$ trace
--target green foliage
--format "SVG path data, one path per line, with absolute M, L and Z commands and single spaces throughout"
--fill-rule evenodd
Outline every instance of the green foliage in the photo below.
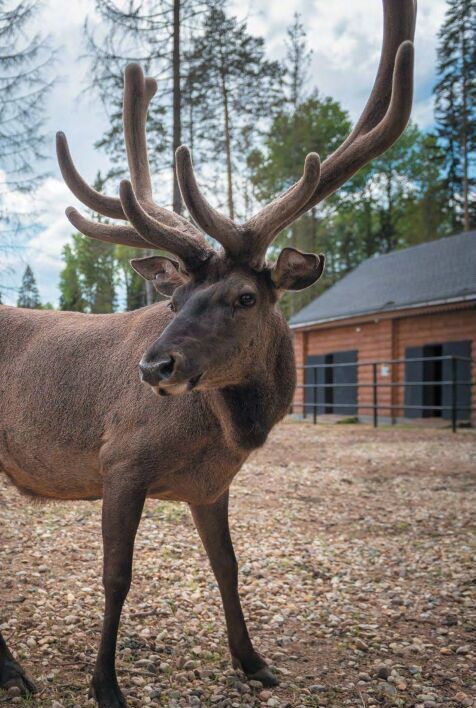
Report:
M 126 310 L 130 311 L 142 307 L 146 305 L 146 297 L 145 282 L 132 268 L 129 261 L 134 257 L 143 256 L 144 254 L 138 250 L 125 246 L 118 245 L 115 249 L 115 257 L 118 271 L 120 272 L 122 282 L 125 288 L 126 296 Z
M 63 253 L 65 266 L 60 276 L 60 308 L 93 313 L 110 313 L 114 311 L 116 306 L 116 291 L 117 277 L 115 271 L 114 246 L 90 239 L 78 233 L 72 236 L 72 246 L 65 246 Z
M 144 306 L 146 301 L 144 280 L 134 272 L 129 263 L 131 258 L 143 255 L 143 252 L 124 246 L 113 246 L 90 239 L 80 234 L 73 234 L 71 244 L 67 244 L 63 250 L 64 267 L 60 275 L 60 310 L 96 313 L 109 313 L 117 310 L 117 291 L 121 285 L 125 291 L 125 310 L 132 310 Z
M 252 170 L 252 180 L 257 198 L 263 201 L 271 200 L 277 193 L 286 189 L 299 179 L 302 174 L 305 157 L 310 151 L 318 152 L 322 160 L 336 149 L 350 131 L 350 122 L 347 113 L 340 107 L 339 103 L 328 97 L 321 99 L 316 93 L 296 108 L 287 108 L 276 117 L 264 138 L 263 149 L 253 151 L 248 158 L 248 163 Z
M 451 198 L 450 202 L 452 226 L 455 230 L 462 226 L 467 230 L 476 223 L 476 199 L 472 188 L 475 184 L 474 169 L 476 154 L 476 0 L 448 0 L 446 16 L 439 33 L 438 57 L 437 62 L 438 81 L 434 89 L 435 99 L 435 114 L 439 140 L 445 151 L 445 174 Z
M 86 309 L 86 303 L 83 297 L 76 255 L 71 246 L 68 244 L 63 247 L 63 258 L 65 265 L 60 275 L 60 282 L 59 286 L 60 292 L 60 301 L 59 306 L 61 310 L 84 312 Z
M 18 307 L 33 309 L 41 309 L 41 304 L 40 295 L 33 272 L 30 266 L 27 264 L 22 279 L 22 283 L 19 292 L 17 304 Z

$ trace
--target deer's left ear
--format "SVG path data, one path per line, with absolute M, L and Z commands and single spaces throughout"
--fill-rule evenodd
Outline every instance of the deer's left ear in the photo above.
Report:
M 291 247 L 287 247 L 282 250 L 276 263 L 271 270 L 271 279 L 278 290 L 302 290 L 314 284 L 321 276 L 324 269 L 325 259 L 324 255 L 320 255 L 305 253 Z
M 152 257 L 136 258 L 131 260 L 130 263 L 133 269 L 144 279 L 153 281 L 155 289 L 162 294 L 167 296 L 171 296 L 177 287 L 185 283 L 187 279 L 185 275 L 180 272 L 178 262 L 169 258 L 161 256 L 150 256 Z

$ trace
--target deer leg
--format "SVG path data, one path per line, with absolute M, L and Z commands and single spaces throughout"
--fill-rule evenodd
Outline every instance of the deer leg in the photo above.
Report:
M 134 540 L 140 520 L 146 495 L 145 489 L 139 484 L 128 483 L 122 475 L 114 480 L 106 480 L 104 486 L 102 520 L 104 559 L 103 582 L 105 590 L 105 610 L 101 640 L 90 690 L 90 697 L 95 698 L 101 708 L 119 708 L 127 705 L 124 697 L 118 686 L 115 667 L 115 660 L 117 637 L 122 608 L 129 590 L 131 582 Z
M 18 688 L 24 697 L 37 692 L 37 688 L 32 680 L 28 676 L 18 662 L 14 658 L 7 645 L 3 637 L 0 632 L 0 688 L 6 690 L 14 687 Z
M 272 686 L 277 685 L 278 681 L 264 660 L 255 650 L 250 639 L 243 614 L 238 591 L 238 568 L 229 529 L 228 516 L 228 490 L 215 504 L 198 506 L 190 505 L 195 524 L 208 556 L 221 593 L 227 626 L 229 646 L 234 667 L 242 669 L 250 679 L 259 680 L 266 686 Z

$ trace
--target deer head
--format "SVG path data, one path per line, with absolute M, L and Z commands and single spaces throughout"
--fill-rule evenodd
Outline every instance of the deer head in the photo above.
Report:
M 278 233 L 311 208 L 333 193 L 364 165 L 390 147 L 405 129 L 411 111 L 413 87 L 413 41 L 416 13 L 416 0 L 384 0 L 384 37 L 380 63 L 371 95 L 353 131 L 339 148 L 321 164 L 318 154 L 310 153 L 306 158 L 301 179 L 245 223 L 237 224 L 213 208 L 201 192 L 196 180 L 189 151 L 184 145 L 177 150 L 175 167 L 183 199 L 196 226 L 183 217 L 157 205 L 153 200 L 145 131 L 148 106 L 158 86 L 152 78 L 145 78 L 140 67 L 132 63 L 125 70 L 123 121 L 126 148 L 131 180 L 121 182 L 119 198 L 112 198 L 96 192 L 82 178 L 74 166 L 64 134 L 57 133 L 57 153 L 62 175 L 73 193 L 87 206 L 105 216 L 126 221 L 128 225 L 99 223 L 86 219 L 71 207 L 66 210 L 67 218 L 83 234 L 99 240 L 141 248 L 165 250 L 175 258 L 155 256 L 132 260 L 131 265 L 140 275 L 153 282 L 157 290 L 171 297 L 170 307 L 174 315 L 166 328 L 144 355 L 140 364 L 143 379 L 163 393 L 182 393 L 197 388 L 215 388 L 238 384 L 247 379 L 263 360 L 263 342 L 272 342 L 279 316 L 275 304 L 285 290 L 300 290 L 316 282 L 324 270 L 324 256 L 304 253 L 292 248 L 284 248 L 275 263 L 266 263 L 266 252 Z M 202 231 L 222 245 L 217 251 L 205 239 Z

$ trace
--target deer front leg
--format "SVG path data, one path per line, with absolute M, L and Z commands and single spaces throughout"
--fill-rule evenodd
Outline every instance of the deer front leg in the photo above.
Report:
M 0 632 L 0 689 L 7 690 L 14 687 L 19 689 L 22 696 L 28 696 L 37 692 L 36 686 L 13 656 L 8 647 L 3 637 Z
M 228 518 L 228 501 L 229 495 L 227 491 L 218 501 L 211 505 L 191 506 L 192 516 L 208 556 L 221 593 L 227 626 L 229 645 L 234 668 L 241 668 L 250 679 L 259 680 L 266 686 L 272 686 L 277 685 L 278 681 L 264 660 L 255 650 L 250 639 L 243 614 L 238 591 L 238 568 L 229 529 Z
M 134 483 L 120 475 L 104 482 L 102 524 L 104 556 L 103 580 L 105 591 L 105 611 L 101 641 L 90 689 L 90 697 L 95 698 L 101 708 L 116 708 L 127 706 L 125 699 L 118 686 L 115 667 L 115 658 L 118 628 L 123 605 L 129 590 L 131 582 L 134 540 L 140 520 L 146 495 L 146 491 L 140 483 Z

